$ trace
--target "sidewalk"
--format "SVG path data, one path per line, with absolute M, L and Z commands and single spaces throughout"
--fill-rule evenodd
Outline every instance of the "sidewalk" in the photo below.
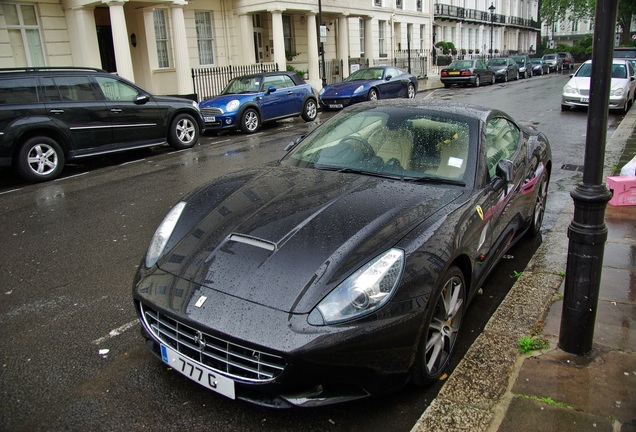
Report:
M 599 431 L 618 432 L 636 432 L 636 221 L 636 206 L 620 207 L 607 206 L 606 213 L 608 236 L 605 249 L 592 352 L 584 356 L 568 354 L 558 348 L 563 288 L 568 249 L 567 230 L 573 216 L 573 203 L 562 214 L 485 328 L 448 379 L 437 396 L 410 432 L 438 431 L 539 432 Z M 636 108 L 632 108 L 606 144 L 604 177 L 611 175 L 636 154 Z M 519 339 L 534 333 L 548 340 L 550 348 L 523 355 L 519 354 Z M 431 77 L 419 86 L 421 92 L 440 87 L 439 77 Z

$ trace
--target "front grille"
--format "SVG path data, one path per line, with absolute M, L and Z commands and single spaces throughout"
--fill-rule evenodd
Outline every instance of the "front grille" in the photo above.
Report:
M 349 97 L 345 99 L 324 99 L 323 102 L 327 105 L 334 105 L 341 104 L 344 106 L 348 105 L 350 101 Z
M 216 371 L 239 381 L 248 382 L 265 382 L 272 381 L 282 373 L 286 365 L 285 361 L 282 357 L 242 346 L 197 330 L 143 305 L 140 305 L 144 326 L 158 341 L 172 348 L 187 357 L 208 366 Z
M 224 114 L 223 110 L 219 108 L 201 108 L 200 110 L 203 115 L 206 116 L 215 116 Z
M 579 92 L 581 96 L 589 96 L 589 90 L 587 89 L 580 89 Z

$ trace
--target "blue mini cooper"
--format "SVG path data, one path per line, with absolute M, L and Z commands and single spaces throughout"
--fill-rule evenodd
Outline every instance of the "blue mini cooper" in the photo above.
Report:
M 302 80 L 293 72 L 285 72 L 281 71 L 242 76 L 231 80 L 219 96 L 199 102 L 199 106 L 205 121 L 206 130 L 222 129 L 239 129 L 246 133 L 254 133 L 266 122 L 300 115 L 306 121 L 312 121 L 316 118 L 318 109 L 317 97 L 313 88 Z

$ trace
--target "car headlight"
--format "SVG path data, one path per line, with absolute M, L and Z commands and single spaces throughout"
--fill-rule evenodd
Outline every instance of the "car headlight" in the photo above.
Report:
M 370 313 L 378 309 L 388 302 L 398 284 L 404 265 L 404 254 L 402 250 L 393 248 L 373 259 L 356 271 L 332 291 L 313 309 L 308 318 L 309 325 L 326 325 L 351 320 Z
M 237 100 L 232 100 L 226 104 L 226 112 L 231 112 L 235 111 L 239 108 L 240 104 L 241 103 Z
M 610 90 L 610 95 L 612 96 L 616 96 L 620 97 L 623 96 L 624 92 L 624 88 L 621 87 Z
M 565 85 L 567 86 L 564 86 L 563 92 L 569 94 L 577 94 L 578 92 L 576 88 L 570 85 Z
M 355 94 L 358 93 L 362 92 L 364 90 L 364 86 L 362 85 L 359 86 L 359 87 L 355 89 L 353 93 Z
M 156 263 L 163 253 L 166 245 L 187 203 L 183 202 L 179 202 L 169 211 L 155 232 L 152 239 L 146 255 L 145 262 L 146 267 L 150 268 Z
M 324 94 L 325 90 L 324 86 L 319 92 L 319 96 L 320 95 Z

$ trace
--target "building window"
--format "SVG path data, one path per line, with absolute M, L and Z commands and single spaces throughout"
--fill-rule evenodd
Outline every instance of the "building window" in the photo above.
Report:
M 199 59 L 199 65 L 210 65 L 214 64 L 214 38 L 212 28 L 212 12 L 208 11 L 195 11 L 195 21 Z
M 378 7 L 382 7 L 382 0 L 374 0 L 374 6 Z
M 155 35 L 157 49 L 158 65 L 159 68 L 166 68 L 170 67 L 170 58 L 169 41 L 168 36 L 166 14 L 164 9 L 155 9 L 153 12 Z
M 2 3 L 2 8 L 5 20 L 15 66 L 28 66 L 33 67 L 46 65 L 40 31 L 40 27 L 35 7 L 33 4 L 6 4 Z
M 282 15 L 283 23 L 283 31 L 285 51 L 286 57 L 289 62 L 297 55 L 295 48 L 293 37 L 292 24 L 292 15 Z
M 360 41 L 360 55 L 361 57 L 365 56 L 365 24 L 364 19 L 359 19 L 359 25 L 360 31 L 359 29 Z
M 403 9 L 403 4 L 402 0 L 396 0 L 395 7 L 397 9 Z
M 416 9 L 418 12 L 422 12 L 422 0 L 416 0 Z
M 422 50 L 426 49 L 425 40 L 426 29 L 425 25 L 420 25 L 420 49 Z
M 386 48 L 386 42 L 385 38 L 386 32 L 386 21 L 382 20 L 378 21 L 379 27 L 379 37 L 378 41 L 379 49 L 379 53 L 380 57 L 387 57 Z

